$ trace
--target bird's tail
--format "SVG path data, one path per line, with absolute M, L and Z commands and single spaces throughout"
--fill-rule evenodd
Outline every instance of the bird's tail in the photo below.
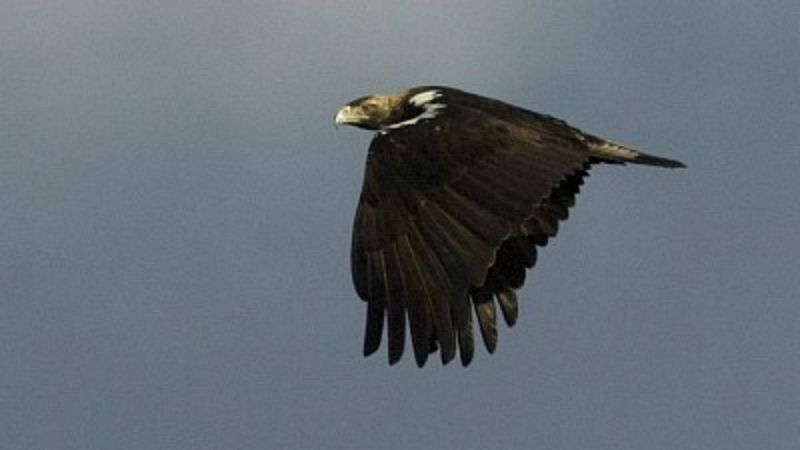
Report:
M 679 161 L 660 157 L 642 152 L 626 146 L 602 139 L 592 137 L 589 141 L 591 155 L 601 160 L 616 163 L 629 163 L 671 168 L 686 168 L 685 164 Z

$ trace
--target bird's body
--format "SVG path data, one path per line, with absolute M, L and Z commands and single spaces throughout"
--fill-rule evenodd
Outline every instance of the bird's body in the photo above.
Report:
M 364 185 L 355 218 L 351 258 L 353 279 L 358 295 L 367 302 L 367 323 L 364 350 L 365 356 L 378 350 L 385 321 L 390 364 L 399 360 L 403 353 L 407 321 L 417 365 L 423 366 L 429 354 L 438 349 L 445 364 L 459 352 L 463 364 L 468 365 L 474 354 L 473 309 L 487 350 L 493 352 L 497 343 L 496 301 L 509 327 L 517 321 L 518 306 L 515 291 L 522 286 L 527 269 L 534 267 L 536 250 L 556 234 L 559 221 L 565 220 L 589 168 L 598 163 L 633 163 L 669 167 L 685 167 L 680 162 L 650 155 L 586 134 L 560 120 L 488 98 L 445 87 L 423 86 L 387 96 L 362 97 L 339 110 L 335 122 L 377 131 L 369 149 Z

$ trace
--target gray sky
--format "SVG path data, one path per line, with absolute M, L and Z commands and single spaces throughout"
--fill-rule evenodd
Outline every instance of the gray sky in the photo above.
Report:
M 18 449 L 497 448 L 590 449 L 795 449 L 800 447 L 800 229 L 798 133 L 800 126 L 800 11 L 795 0 L 558 1 L 502 2 L 274 1 L 5 0 L 0 11 L 0 448 Z M 471 367 L 430 365 L 419 371 L 408 354 L 397 367 L 387 367 L 385 349 L 370 359 L 360 357 L 365 307 L 352 290 L 348 266 L 350 230 L 370 134 L 332 128 L 335 110 L 355 97 L 430 82 L 451 85 L 554 114 L 587 131 L 687 162 L 688 171 L 597 167 L 558 238 L 542 252 L 539 264 L 521 293 L 521 320 L 513 330 L 502 328 L 497 354 L 478 353 Z

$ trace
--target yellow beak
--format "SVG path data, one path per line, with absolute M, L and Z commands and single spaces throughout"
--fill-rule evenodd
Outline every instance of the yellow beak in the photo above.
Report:
M 341 125 L 349 123 L 349 119 L 350 119 L 352 114 L 350 106 L 345 106 L 338 111 L 335 118 L 335 126 Z

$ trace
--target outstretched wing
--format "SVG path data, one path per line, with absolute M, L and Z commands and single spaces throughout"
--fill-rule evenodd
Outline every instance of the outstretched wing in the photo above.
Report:
M 493 296 L 497 298 L 508 324 L 516 321 L 516 301 L 513 290 L 523 285 L 525 269 L 533 266 L 536 245 L 544 245 L 572 202 L 590 161 L 588 150 L 575 131 L 563 122 L 490 99 L 443 88 L 436 88 L 441 95 L 435 100 L 445 105 L 436 114 L 375 135 L 369 150 L 364 183 L 356 215 L 352 243 L 352 276 L 358 295 L 368 303 L 364 354 L 371 354 L 380 347 L 382 331 L 386 321 L 389 363 L 396 363 L 403 354 L 407 319 L 417 365 L 423 366 L 429 353 L 439 348 L 443 363 L 449 362 L 460 347 L 462 363 L 468 364 L 473 354 L 472 311 L 474 307 L 487 348 L 492 351 L 497 340 Z

